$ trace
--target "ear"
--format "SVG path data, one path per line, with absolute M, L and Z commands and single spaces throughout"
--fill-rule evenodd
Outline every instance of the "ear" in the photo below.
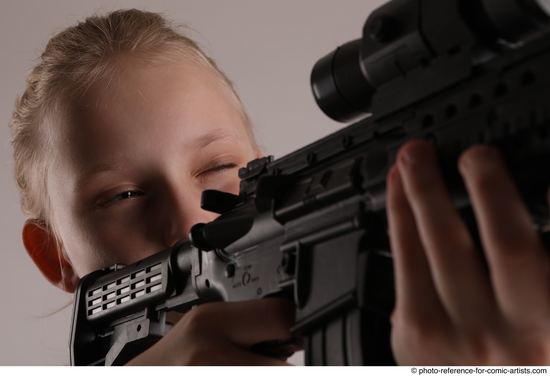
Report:
M 27 220 L 23 228 L 22 235 L 24 245 L 29 255 L 39 269 L 49 282 L 57 287 L 69 292 L 74 292 L 78 282 L 78 278 L 69 260 L 62 250 L 53 233 L 49 230 L 45 224 L 40 221 L 34 220 Z

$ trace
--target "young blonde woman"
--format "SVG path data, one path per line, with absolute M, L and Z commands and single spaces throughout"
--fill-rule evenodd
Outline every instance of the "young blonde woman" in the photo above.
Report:
M 200 193 L 207 188 L 238 193 L 237 169 L 261 154 L 242 105 L 229 80 L 193 41 L 177 33 L 160 15 L 130 9 L 92 18 L 53 36 L 29 78 L 25 92 L 17 102 L 12 121 L 15 171 L 27 220 L 22 231 L 25 248 L 49 282 L 66 291 L 73 292 L 81 276 L 113 263 L 129 264 L 166 248 L 185 236 L 194 223 L 211 221 L 215 216 L 199 209 Z M 459 164 L 473 202 L 491 272 L 487 274 L 470 237 L 446 194 L 431 145 L 418 140 L 404 146 L 388 177 L 388 211 L 396 271 L 397 303 L 393 318 L 393 348 L 399 364 L 548 364 L 550 360 L 550 274 L 548 257 L 530 223 L 530 219 L 495 149 L 477 146 L 465 152 Z M 184 314 L 169 334 L 129 363 L 134 364 L 224 364 L 285 365 L 284 361 L 259 355 L 248 350 L 256 342 L 289 338 L 293 307 L 287 302 L 275 298 L 249 302 L 205 304 Z

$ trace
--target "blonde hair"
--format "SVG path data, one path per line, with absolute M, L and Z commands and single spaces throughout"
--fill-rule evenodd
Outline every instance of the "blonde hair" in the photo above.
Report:
M 59 116 L 72 98 L 83 94 L 95 83 L 115 73 L 118 58 L 126 56 L 138 56 L 142 58 L 151 58 L 171 52 L 183 53 L 185 57 L 212 68 L 230 88 L 235 95 L 252 141 L 254 142 L 248 120 L 232 84 L 211 59 L 199 48 L 195 42 L 179 33 L 159 14 L 132 9 L 115 11 L 105 16 L 93 16 L 78 24 L 63 31 L 52 38 L 41 56 L 40 62 L 32 71 L 27 79 L 26 90 L 16 103 L 10 126 L 12 130 L 12 141 L 15 165 L 15 176 L 21 195 L 21 206 L 24 213 L 29 217 L 48 223 L 49 209 L 49 202 L 46 183 L 48 169 L 47 152 L 52 149 L 51 123 L 59 122 Z

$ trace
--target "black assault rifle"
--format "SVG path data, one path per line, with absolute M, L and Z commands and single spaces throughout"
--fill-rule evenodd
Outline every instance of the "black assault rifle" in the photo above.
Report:
M 354 124 L 279 159 L 267 158 L 256 159 L 238 172 L 241 180 L 239 196 L 216 191 L 203 191 L 201 208 L 221 214 L 217 220 L 193 226 L 190 238 L 133 265 L 101 269 L 83 278 L 76 293 L 70 345 L 72 365 L 123 364 L 163 336 L 167 332 L 166 311 L 182 311 L 209 301 L 241 301 L 281 295 L 294 301 L 297 313 L 292 332 L 303 338 L 307 365 L 363 365 L 392 364 L 389 317 L 394 301 L 392 261 L 388 240 L 385 207 L 385 178 L 400 146 L 412 138 L 430 138 L 436 146 L 449 191 L 475 237 L 476 228 L 467 196 L 456 168 L 458 154 L 477 142 L 499 146 L 532 214 L 534 224 L 540 228 L 547 223 L 546 189 L 550 181 L 550 112 L 550 36 L 548 32 L 550 1 L 542 0 L 392 0 L 373 12 L 366 21 L 361 39 L 347 43 L 319 61 L 313 69 L 312 88 L 318 103 L 329 116 L 341 121 L 363 118 Z

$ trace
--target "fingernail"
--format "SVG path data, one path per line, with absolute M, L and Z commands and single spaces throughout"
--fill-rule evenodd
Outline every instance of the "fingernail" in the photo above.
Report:
M 500 161 L 500 152 L 496 148 L 484 145 L 476 145 L 467 149 L 461 156 L 459 162 L 459 168 L 460 170 L 469 168 L 473 165 L 491 165 L 495 163 Z
M 423 140 L 415 140 L 407 144 L 401 149 L 399 157 L 399 161 L 405 166 L 412 166 L 418 164 L 423 164 L 429 160 L 432 146 L 430 142 Z

